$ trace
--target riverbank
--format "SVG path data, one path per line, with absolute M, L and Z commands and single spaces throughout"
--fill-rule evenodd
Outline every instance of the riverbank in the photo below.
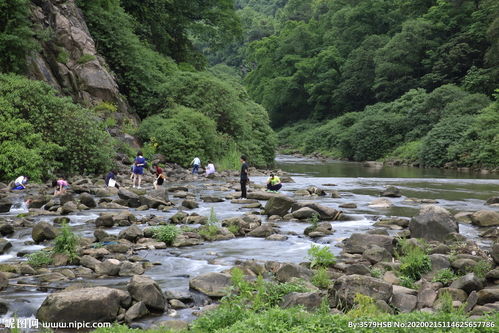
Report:
M 7 316 L 31 317 L 37 313 L 39 317 L 61 322 L 83 318 L 57 317 L 57 306 L 64 303 L 68 306 L 63 316 L 73 315 L 72 307 L 84 308 L 91 296 L 106 305 L 109 299 L 120 299 L 109 321 L 128 322 L 131 326 L 144 328 L 175 323 L 184 326 L 195 318 L 195 314 L 216 307 L 231 285 L 231 275 L 237 266 L 251 282 L 260 275 L 267 281 L 282 284 L 306 284 L 295 291 L 291 305 L 304 304 L 317 308 L 325 297 L 332 309 L 346 313 L 355 304 L 353 298 L 358 291 L 385 303 L 384 311 L 416 311 L 440 312 L 438 299 L 449 290 L 456 306 L 467 305 L 472 292 L 490 295 L 496 282 L 494 254 L 497 235 L 494 218 L 478 211 L 498 212 L 495 204 L 485 205 L 485 195 L 493 193 L 487 189 L 480 195 L 462 192 L 462 187 L 472 183 L 492 184 L 493 180 L 461 181 L 455 190 L 465 198 L 475 197 L 484 199 L 449 199 L 446 188 L 435 189 L 448 182 L 456 188 L 452 179 L 431 180 L 436 186 L 416 195 L 410 184 L 420 185 L 420 178 L 404 185 L 380 198 L 381 190 L 395 182 L 391 179 L 310 177 L 317 164 L 308 164 L 309 175 L 297 174 L 292 170 L 301 164 L 295 160 L 287 166 L 291 174 L 281 178 L 286 181 L 281 195 L 262 192 L 266 177 L 264 173 L 252 169 L 249 200 L 239 200 L 237 172 L 224 172 L 211 179 L 192 175 L 190 171 L 172 166 L 166 170 L 170 177 L 164 189 L 155 192 L 150 186 L 153 176 L 146 176 L 144 189 L 125 188 L 119 191 L 104 187 L 101 179 L 80 177 L 72 180 L 72 192 L 66 197 L 53 198 L 42 185 L 34 186 L 23 193 L 12 193 L 8 198 L 15 202 L 9 213 L 2 214 L 2 230 L 11 228 L 5 240 L 13 245 L 0 256 L 8 283 L 1 294 L 8 308 Z M 451 237 L 420 243 L 432 269 L 410 283 L 402 278 L 401 238 L 413 242 L 411 224 L 416 216 L 425 217 L 430 214 L 434 225 L 450 223 L 454 229 L 446 231 Z M 72 263 L 63 260 L 36 268 L 21 256 L 39 250 L 52 248 L 63 219 L 80 238 L 77 254 L 78 260 Z M 336 255 L 335 261 L 315 266 L 313 256 L 308 253 L 314 244 Z M 497 301 L 481 297 L 468 313 L 473 316 L 487 312 Z M 453 283 L 469 275 L 474 274 L 475 290 L 457 288 Z M 174 227 L 175 239 L 158 239 L 155 229 Z M 429 202 L 448 208 L 459 207 L 460 214 L 441 208 L 426 212 L 421 205 Z M 443 268 L 454 274 L 445 283 L 432 281 Z M 374 294 L 360 287 L 374 283 L 387 293 Z M 426 306 L 418 305 L 419 298 L 429 294 L 434 301 Z M 125 186 L 132 184 L 125 173 L 119 180 Z M 28 212 L 21 203 L 28 198 L 33 200 Z M 414 306 L 400 303 L 401 299 L 418 300 Z M 336 302 L 345 295 L 342 304 L 350 304 L 345 309 Z M 28 303 L 18 301 L 29 297 Z

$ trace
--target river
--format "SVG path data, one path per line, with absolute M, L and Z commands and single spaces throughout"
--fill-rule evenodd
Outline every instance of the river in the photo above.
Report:
M 289 173 L 295 183 L 285 183 L 282 192 L 293 197 L 294 191 L 314 185 L 330 192 L 334 190 L 340 193 L 341 198 L 333 198 L 329 195 L 321 198 L 296 198 L 300 200 L 315 200 L 324 205 L 335 208 L 344 203 L 356 203 L 357 209 L 342 209 L 350 221 L 332 221 L 334 234 L 314 241 L 330 246 L 332 252 L 338 255 L 341 251 L 340 241 L 355 232 L 363 232 L 372 228 L 375 221 L 384 216 L 410 217 L 416 214 L 422 204 L 405 199 L 410 198 L 437 200 L 439 205 L 455 212 L 491 209 L 484 205 L 486 198 L 499 195 L 499 175 L 465 174 L 453 170 L 425 169 L 402 167 L 385 167 L 379 168 L 365 167 L 361 164 L 339 161 L 324 161 L 288 156 L 277 156 L 276 167 Z M 271 241 L 260 238 L 248 237 L 216 242 L 207 242 L 198 246 L 160 250 L 139 251 L 139 255 L 152 262 L 160 263 L 144 273 L 157 281 L 163 290 L 188 291 L 188 278 L 210 271 L 221 271 L 229 268 L 238 260 L 252 259 L 288 262 L 301 262 L 307 260 L 307 251 L 314 242 L 302 233 L 309 223 L 284 221 L 278 222 L 280 233 L 289 235 L 287 241 Z M 48 293 L 32 288 L 15 288 L 11 286 L 19 281 L 31 284 L 34 280 L 30 277 L 19 277 L 10 281 L 11 287 L 0 293 L 1 298 L 9 304 L 9 313 L 5 316 L 32 317 Z M 0 262 L 18 262 L 17 252 L 39 250 L 43 245 L 30 245 L 31 235 L 30 229 L 18 231 L 8 239 L 14 245 L 10 252 L 0 257 Z M 189 212 L 209 216 L 212 206 L 219 220 L 230 217 L 239 216 L 250 211 L 228 201 L 220 203 L 200 203 L 200 207 Z M 102 208 L 70 215 L 71 226 L 79 235 L 88 237 L 93 234 L 94 226 L 85 222 L 97 217 Z M 379 197 L 379 192 L 389 184 L 398 187 L 402 193 L 401 198 L 389 198 L 393 205 L 389 208 L 371 208 L 368 203 Z M 188 185 L 198 198 L 203 195 L 223 196 L 227 194 L 206 186 L 201 182 L 195 182 Z M 87 279 L 84 283 L 114 287 L 124 287 L 130 278 Z M 479 229 L 467 224 L 460 224 L 460 232 L 470 238 L 477 240 L 481 246 L 488 247 L 491 243 L 478 237 Z M 130 209 L 138 217 L 152 214 L 168 218 L 174 214 L 176 210 L 165 213 L 151 210 L 141 212 Z M 192 309 L 176 311 L 174 319 L 193 320 Z M 155 321 L 173 318 L 166 314 L 160 317 L 149 317 L 138 322 L 147 326 Z M 17 207 L 4 216 L 12 216 L 24 211 L 22 207 Z M 252 182 L 264 184 L 266 177 L 251 177 Z M 107 231 L 113 234 L 119 233 L 125 227 L 115 227 Z M 57 282 L 58 286 L 83 281 L 78 279 L 67 282 Z M 53 217 L 44 216 L 35 219 L 39 221 L 51 221 Z M 391 234 L 398 232 L 392 229 Z M 212 182 L 223 184 L 216 180 Z

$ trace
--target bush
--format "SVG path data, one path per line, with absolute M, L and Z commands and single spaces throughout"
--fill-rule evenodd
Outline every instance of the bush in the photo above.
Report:
M 20 145 L 34 143 L 35 152 L 40 151 L 39 156 L 44 159 L 44 164 L 39 168 L 35 167 L 40 163 L 36 162 L 32 172 L 44 178 L 48 177 L 52 172 L 62 170 L 66 173 L 99 173 L 107 170 L 110 166 L 114 152 L 113 141 L 108 133 L 103 130 L 92 111 L 73 104 L 69 98 L 61 98 L 53 88 L 43 82 L 30 80 L 19 76 L 0 74 L 0 91 L 3 120 L 11 122 L 10 127 L 4 135 L 9 138 L 18 133 L 20 134 L 18 140 Z M 23 160 L 14 160 L 9 170 L 14 170 L 22 167 Z M 36 161 L 36 155 L 31 151 L 31 160 Z M 40 142 L 39 138 L 33 132 L 42 137 L 44 142 Z M 26 173 L 30 176 L 31 172 Z
M 355 295 L 354 302 L 355 304 L 353 309 L 350 310 L 347 314 L 348 317 L 353 318 L 366 318 L 379 316 L 382 313 L 375 303 L 374 299 L 368 296 L 358 293 Z
M 483 279 L 484 279 L 487 274 L 491 269 L 492 271 L 492 265 L 489 261 L 485 260 L 481 259 L 483 260 L 480 260 L 473 266 L 471 270 L 478 278 Z
M 311 261 L 310 267 L 312 268 L 317 266 L 322 267 L 326 267 L 332 265 L 336 263 L 336 259 L 333 253 L 329 252 L 329 246 L 312 245 L 308 252 L 309 257 Z
M 154 227 L 153 232 L 154 239 L 164 242 L 169 245 L 173 243 L 179 233 L 179 229 L 176 226 L 172 225 L 166 225 L 162 226 Z
M 220 152 L 220 142 L 216 130 L 216 126 L 215 122 L 204 115 L 191 109 L 183 107 L 178 107 L 168 111 L 168 114 L 158 115 L 146 118 L 140 126 L 138 134 L 140 138 L 156 146 L 156 151 L 167 156 L 170 161 L 174 161 L 187 167 L 196 155 L 202 160 L 214 159 Z
M 416 281 L 420 279 L 422 275 L 430 271 L 431 269 L 431 261 L 429 257 L 421 247 L 412 245 L 403 246 L 403 255 L 399 257 L 400 263 L 401 261 L 400 270 L 401 274 L 414 281 Z
M 51 265 L 53 262 L 52 253 L 51 251 L 47 251 L 41 250 L 28 255 L 27 257 L 28 259 L 27 263 L 31 266 L 34 267 L 38 267 L 42 266 Z
M 327 268 L 323 267 L 321 267 L 315 271 L 313 276 L 312 277 L 311 281 L 313 285 L 319 288 L 326 289 L 331 285 L 331 280 L 329 276 Z
M 69 257 L 69 261 L 72 262 L 76 259 L 77 255 L 78 238 L 71 230 L 68 224 L 64 222 L 61 227 L 59 235 L 55 238 L 54 249 L 54 253 L 59 253 L 67 255 Z
M 451 269 L 447 268 L 448 269 L 443 269 L 437 272 L 437 273 L 432 280 L 434 282 L 441 282 L 444 286 L 447 285 L 451 284 L 457 277 Z
M 377 278 L 381 278 L 383 276 L 384 272 L 384 270 L 379 268 L 372 268 L 370 273 L 372 277 Z

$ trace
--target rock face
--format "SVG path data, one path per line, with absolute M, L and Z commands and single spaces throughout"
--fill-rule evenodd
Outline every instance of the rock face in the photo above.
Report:
M 166 299 L 161 290 L 159 286 L 155 281 L 150 278 L 145 276 L 135 275 L 131 280 L 127 287 L 127 289 L 134 300 L 144 302 L 148 309 L 152 311 L 157 311 L 164 312 L 166 304 Z
M 265 206 L 265 214 L 269 216 L 274 215 L 284 216 L 291 208 L 295 202 L 294 200 L 288 197 L 281 195 L 277 196 L 275 196 L 269 199 Z
M 334 286 L 330 291 L 331 303 L 335 305 L 340 304 L 353 305 L 355 296 L 358 293 L 374 298 L 376 300 L 380 300 L 388 302 L 393 293 L 393 286 L 381 280 L 372 277 L 361 275 L 344 275 L 336 280 Z
M 107 69 L 107 65 L 103 59 L 97 55 L 95 44 L 90 34 L 80 9 L 76 5 L 74 0 L 62 1 L 40 0 L 33 4 L 32 17 L 34 23 L 45 29 L 49 29 L 54 32 L 54 37 L 49 41 L 41 41 L 42 51 L 28 58 L 28 66 L 30 78 L 44 81 L 60 91 L 71 95 L 74 100 L 87 105 L 91 105 L 103 101 L 114 103 L 121 112 L 127 112 L 127 105 L 121 96 L 114 78 Z
M 284 297 L 281 304 L 281 308 L 287 308 L 296 306 L 300 305 L 304 306 L 307 310 L 311 311 L 320 307 L 322 300 L 322 294 L 317 292 L 300 293 L 296 292 L 292 292 Z
M 49 322 L 70 322 L 77 321 L 100 322 L 113 322 L 116 318 L 121 307 L 128 307 L 131 302 L 130 296 L 127 292 L 115 289 L 104 287 L 95 287 L 55 293 L 48 296 L 38 310 L 36 316 L 39 320 Z
M 221 297 L 226 295 L 231 284 L 230 277 L 224 274 L 212 272 L 210 273 L 203 274 L 194 278 L 190 279 L 189 286 L 194 289 L 199 291 L 204 294 L 211 297 Z
M 434 205 L 424 205 L 421 209 L 418 215 L 412 218 L 409 227 L 411 233 L 411 237 L 416 238 L 422 238 L 429 241 L 433 240 L 442 241 L 451 233 L 455 232 L 459 232 L 459 227 L 457 222 L 453 216 L 444 208 Z
M 476 212 L 471 215 L 471 220 L 473 224 L 477 225 L 482 227 L 495 226 L 499 225 L 499 213 L 495 211 L 489 210 L 481 210 Z

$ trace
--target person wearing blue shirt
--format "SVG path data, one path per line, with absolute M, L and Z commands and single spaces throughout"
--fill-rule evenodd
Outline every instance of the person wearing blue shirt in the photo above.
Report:
M 144 168 L 145 168 L 147 164 L 146 160 L 143 156 L 142 152 L 140 151 L 139 150 L 135 159 L 133 169 L 134 178 L 133 183 L 133 188 L 137 188 L 141 189 L 141 184 L 142 176 L 144 172 Z M 137 183 L 137 187 L 136 187 L 136 183 Z

